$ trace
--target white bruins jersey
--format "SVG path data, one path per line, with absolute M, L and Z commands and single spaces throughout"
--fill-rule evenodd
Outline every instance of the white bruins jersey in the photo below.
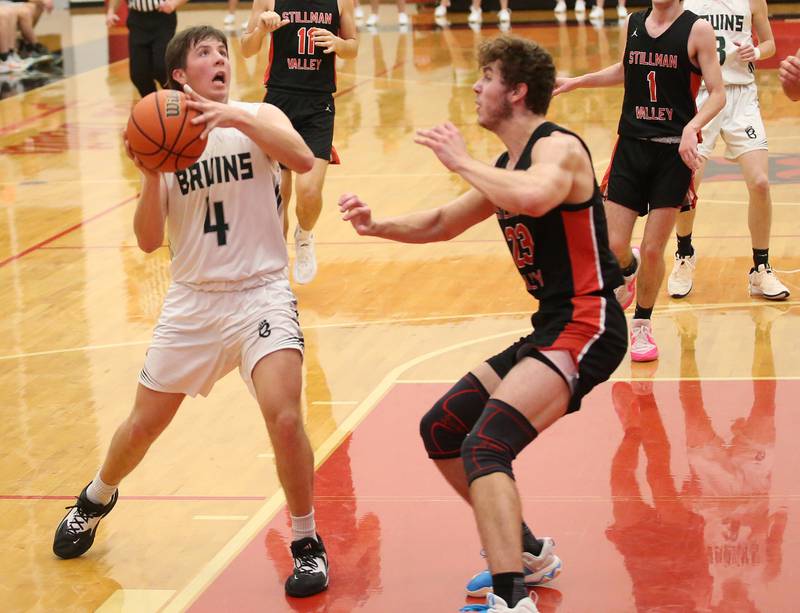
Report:
M 255 281 L 262 277 L 284 274 L 288 261 L 279 208 L 280 169 L 277 163 L 266 155 L 248 136 L 234 128 L 215 128 L 209 133 L 207 146 L 198 161 L 186 170 L 164 175 L 168 191 L 167 220 L 171 257 L 171 274 L 174 282 L 202 286 L 207 283 L 209 288 L 234 286 L 239 282 Z M 261 104 L 231 101 L 231 105 L 242 108 L 255 116 Z
M 752 42 L 752 16 L 749 0 L 684 0 L 684 10 L 690 10 L 710 23 L 714 29 L 717 43 L 717 50 L 721 66 L 724 85 L 746 85 L 754 82 L 754 72 L 755 68 L 752 63 L 739 60 L 736 52 L 738 48 L 736 43 L 742 44 L 748 42 Z

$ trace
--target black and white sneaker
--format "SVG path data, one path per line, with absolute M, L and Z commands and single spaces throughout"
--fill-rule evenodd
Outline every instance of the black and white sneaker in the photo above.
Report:
M 291 542 L 291 549 L 295 567 L 293 573 L 286 579 L 285 590 L 289 596 L 298 597 L 307 597 L 323 591 L 328 587 L 328 558 L 321 537 L 317 534 L 316 538 L 306 538 Z
M 86 495 L 87 485 L 80 494 L 75 505 L 66 508 L 70 510 L 60 523 L 56 531 L 53 544 L 53 552 L 62 559 L 68 559 L 77 557 L 89 550 L 93 543 L 98 524 L 114 507 L 118 498 L 118 491 L 115 491 L 110 502 L 105 506 L 91 502 Z

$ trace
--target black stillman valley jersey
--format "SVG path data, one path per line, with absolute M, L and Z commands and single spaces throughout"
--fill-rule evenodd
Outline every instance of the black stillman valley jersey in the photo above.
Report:
M 680 137 L 684 128 L 697 112 L 695 100 L 701 81 L 701 71 L 691 63 L 688 53 L 688 42 L 691 29 L 699 17 L 690 11 L 684 11 L 658 38 L 651 38 L 645 26 L 645 21 L 650 13 L 649 9 L 645 12 L 634 12 L 629 19 L 625 52 L 623 60 L 624 74 L 624 98 L 618 130 L 618 135 L 643 139 L 663 137 Z
M 578 296 L 604 294 L 623 283 L 618 263 L 609 248 L 606 222 L 600 190 L 595 182 L 594 192 L 589 200 L 580 204 L 561 204 L 540 217 L 535 217 L 509 212 L 497 207 L 496 215 L 515 263 L 529 293 L 540 301 L 540 311 L 549 307 L 558 308 Z M 551 122 L 544 122 L 533 133 L 513 170 L 527 170 L 531 165 L 531 151 L 536 141 L 557 131 L 576 136 L 592 158 L 587 147 L 577 135 Z M 496 162 L 497 167 L 506 168 L 509 157 L 506 151 Z
M 311 31 L 314 28 L 326 29 L 339 36 L 340 14 L 337 0 L 276 0 L 274 10 L 283 19 L 288 19 L 290 23 L 272 32 L 268 63 L 265 78 L 267 88 L 295 91 L 323 93 L 332 93 L 336 91 L 335 65 L 335 53 L 324 54 L 322 47 L 315 47 Z

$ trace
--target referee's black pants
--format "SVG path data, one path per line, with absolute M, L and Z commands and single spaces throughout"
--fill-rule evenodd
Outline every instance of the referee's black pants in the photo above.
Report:
M 142 97 L 156 91 L 156 82 L 166 88 L 167 78 L 165 60 L 165 51 L 168 43 L 175 34 L 177 25 L 177 17 L 176 13 L 167 14 L 156 11 L 146 12 L 130 10 L 128 15 L 127 24 L 129 32 L 129 58 L 130 78 Z

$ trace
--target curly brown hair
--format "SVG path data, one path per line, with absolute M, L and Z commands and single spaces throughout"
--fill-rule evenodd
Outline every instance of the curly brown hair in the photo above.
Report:
M 227 50 L 227 38 L 223 32 L 211 26 L 195 26 L 180 31 L 168 43 L 165 53 L 165 61 L 167 73 L 167 83 L 169 88 L 173 89 L 182 90 L 182 86 L 173 80 L 172 73 L 174 69 L 185 69 L 188 53 L 197 44 L 207 39 L 215 40 L 224 44 Z
M 511 87 L 525 83 L 528 89 L 525 101 L 526 107 L 535 114 L 544 116 L 548 110 L 555 84 L 556 71 L 551 55 L 536 43 L 525 39 L 509 36 L 501 36 L 481 43 L 478 52 L 478 61 L 481 68 L 499 60 L 502 79 L 507 86 Z

